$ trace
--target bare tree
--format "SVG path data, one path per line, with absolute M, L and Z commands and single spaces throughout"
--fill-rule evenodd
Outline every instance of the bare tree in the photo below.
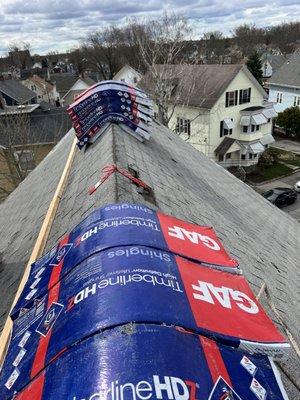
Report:
M 49 123 L 48 114 L 34 115 L 26 113 L 26 106 L 19 106 L 17 107 L 7 107 L 1 110 L 0 115 L 0 201 L 4 199 L 10 193 L 23 181 L 31 170 L 33 170 L 42 157 L 46 155 L 45 151 L 49 151 L 52 146 L 59 141 L 62 136 L 66 133 L 69 126 L 66 122 L 69 122 L 69 118 L 63 109 L 55 109 L 55 114 L 51 117 L 56 119 Z M 48 147 L 43 149 L 39 153 L 39 149 L 42 144 Z M 51 131 L 55 128 L 55 132 Z M 49 134 L 50 129 L 52 134 Z
M 30 165 L 27 165 L 26 160 L 25 151 L 28 150 L 29 139 L 28 135 L 29 129 L 29 123 L 28 114 L 26 114 L 21 111 L 17 114 L 8 111 L 0 115 L 0 134 L 2 146 L 0 152 L 0 197 L 5 197 L 25 178 L 28 173 Z M 21 164 L 20 160 L 24 161 Z
M 120 54 L 118 54 L 118 50 L 122 36 L 122 30 L 114 26 L 110 26 L 90 34 L 81 46 L 81 50 L 84 56 L 92 67 L 97 71 L 99 71 L 104 79 L 112 79 L 113 77 L 118 71 L 122 65 L 120 58 Z
M 147 72 L 147 76 L 151 87 L 150 92 L 158 108 L 158 120 L 163 124 L 167 126 L 171 119 L 177 103 L 176 98 L 180 93 L 175 94 L 178 83 L 181 77 L 185 72 L 184 63 L 193 61 L 188 58 L 186 51 L 186 40 L 191 33 L 191 30 L 186 19 L 177 15 L 165 13 L 162 17 L 154 20 L 147 20 L 142 23 L 133 20 L 129 23 L 129 27 L 131 34 L 138 46 L 139 54 Z M 193 83 L 189 87 L 192 90 Z M 172 104 L 172 110 L 170 110 L 170 104 Z
M 13 42 L 8 45 L 8 54 L 11 67 L 16 67 L 21 69 L 25 69 L 29 66 L 31 62 L 31 58 L 30 54 L 31 44 L 27 42 L 15 43 L 17 42 Z

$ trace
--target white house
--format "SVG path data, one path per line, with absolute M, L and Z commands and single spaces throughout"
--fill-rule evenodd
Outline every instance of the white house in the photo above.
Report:
M 34 76 L 28 78 L 28 79 L 21 81 L 20 82 L 25 86 L 37 94 L 37 102 L 44 101 L 51 104 L 55 104 L 56 99 L 59 97 L 55 84 L 53 84 L 36 75 L 32 75 Z
M 296 106 L 300 107 L 300 53 L 296 52 L 290 57 L 274 75 L 270 78 L 269 83 L 269 101 L 276 103 L 274 107 L 277 112 L 281 112 L 290 107 Z
M 75 82 L 66 93 L 62 96 L 61 101 L 63 105 L 63 106 L 67 106 L 74 102 L 74 101 L 78 95 L 91 86 L 96 83 L 94 80 L 88 77 L 78 77 L 78 78 Z
M 273 140 L 272 133 L 272 118 L 277 116 L 272 104 L 265 103 L 266 93 L 247 68 L 243 65 L 168 65 L 155 66 L 156 71 L 163 68 L 171 69 L 170 80 L 172 84 L 171 90 L 172 92 L 169 109 L 170 122 L 169 127 L 178 133 L 185 140 L 212 159 L 224 166 L 239 165 L 247 166 L 257 163 L 259 157 Z M 140 85 L 150 92 L 154 85 L 150 78 L 148 71 Z
M 142 75 L 137 71 L 133 68 L 128 65 L 123 66 L 121 69 L 113 78 L 113 80 L 117 80 L 122 81 L 132 86 L 136 86 L 138 84 L 142 77 Z

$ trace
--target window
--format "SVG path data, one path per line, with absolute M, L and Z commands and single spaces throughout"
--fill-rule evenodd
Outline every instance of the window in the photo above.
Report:
M 249 159 L 252 159 L 253 158 L 253 154 L 251 153 L 249 153 Z
M 225 128 L 224 123 L 224 121 L 220 121 L 220 137 L 227 136 L 227 135 L 231 135 L 232 133 L 232 129 L 229 129 Z
M 300 96 L 295 96 L 294 99 L 294 106 L 300 106 Z
M 223 160 L 223 155 L 219 155 L 218 160 L 220 162 L 224 161 Z
M 231 158 L 231 153 L 227 153 L 225 156 L 225 158 L 226 160 Z
M 282 99 L 283 93 L 279 92 L 277 94 L 277 103 L 282 103 Z
M 253 157 L 256 158 L 257 158 L 257 154 L 254 154 Z
M 251 132 L 254 132 L 255 130 L 255 125 L 252 124 L 251 127 Z
M 238 99 L 238 90 L 235 91 L 227 92 L 226 93 L 225 107 L 228 107 L 237 105 Z
M 248 126 L 243 126 L 243 133 L 248 133 Z
M 137 77 L 134 77 L 133 80 L 133 81 L 136 85 L 137 81 Z
M 242 160 L 246 160 L 246 155 L 244 154 L 242 154 L 241 157 Z
M 260 130 L 259 129 L 259 125 L 256 125 L 256 131 Z
M 239 92 L 239 104 L 249 103 L 251 100 L 251 88 L 247 88 L 249 89 L 241 89 Z
M 17 161 L 21 170 L 24 171 L 30 171 L 34 169 L 35 168 L 35 164 L 34 155 L 33 151 L 29 150 L 23 150 L 21 151 L 16 151 L 14 154 Z
M 190 124 L 190 120 L 185 118 L 177 117 L 177 119 L 176 132 L 180 134 L 181 133 L 186 133 L 189 137 L 191 132 Z

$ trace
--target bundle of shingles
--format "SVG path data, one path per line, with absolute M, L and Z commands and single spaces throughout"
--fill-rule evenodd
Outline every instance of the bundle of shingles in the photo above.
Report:
M 51 250 L 33 264 L 24 289 L 11 314 L 13 327 L 11 339 L 0 376 L 0 400 L 55 400 L 59 399 L 86 400 L 144 400 L 148 399 L 181 400 L 288 400 L 272 357 L 280 359 L 288 354 L 289 345 L 260 305 L 242 273 L 237 260 L 230 256 L 212 227 L 196 225 L 138 204 L 120 203 L 107 205 L 92 212 Z
M 113 122 L 121 124 L 124 131 L 141 141 L 150 139 L 149 129 L 152 119 L 153 114 L 152 102 L 142 90 L 132 87 L 120 81 L 103 81 L 92 86 L 79 95 L 73 104 L 71 104 L 67 110 L 72 120 L 72 124 L 75 130 L 78 141 L 78 147 L 81 149 L 88 143 L 94 142 L 101 134 L 108 123 Z

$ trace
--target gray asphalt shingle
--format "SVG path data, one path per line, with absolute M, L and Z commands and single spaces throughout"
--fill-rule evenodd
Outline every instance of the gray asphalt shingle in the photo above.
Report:
M 113 125 L 91 146 L 84 152 L 77 151 L 70 175 L 55 218 L 45 250 L 49 250 L 63 235 L 74 227 L 89 213 L 99 207 L 112 202 L 131 202 L 142 203 L 175 216 L 195 223 L 213 226 L 226 247 L 234 257 L 238 258 L 242 269 L 256 294 L 263 282 L 267 282 L 275 305 L 295 338 L 300 339 L 298 324 L 300 319 L 299 300 L 299 258 L 300 226 L 294 219 L 272 205 L 246 185 L 191 146 L 171 131 L 154 123 L 151 140 L 143 143 L 124 133 L 119 126 Z M 0 304 L 1 323 L 13 298 L 26 261 L 29 256 L 54 190 L 64 165 L 74 133 L 71 130 L 43 161 L 7 199 L 0 207 L 0 251 L 3 255 L 4 263 L 0 272 L 0 292 L 4 293 L 5 301 Z M 139 177 L 147 183 L 154 191 L 155 203 L 142 196 L 134 185 L 125 177 L 114 174 L 90 197 L 87 190 L 99 180 L 103 166 L 114 163 L 125 168 L 132 167 L 139 173 Z M 300 364 L 293 352 L 286 366 L 295 379 L 299 379 Z M 284 381 L 290 395 L 290 399 L 296 399 L 299 394 L 293 385 L 284 376 Z M 275 321 L 277 317 L 268 310 Z M 262 303 L 266 306 L 263 296 Z
M 269 80 L 269 84 L 297 87 L 300 88 L 300 52 L 295 52 L 275 73 Z

